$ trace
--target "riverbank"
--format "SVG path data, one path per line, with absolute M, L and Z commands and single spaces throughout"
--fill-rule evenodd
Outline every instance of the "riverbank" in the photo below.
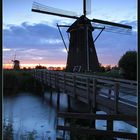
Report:
M 8 96 L 19 93 L 21 91 L 30 91 L 36 93 L 41 91 L 42 90 L 42 86 L 40 82 L 33 78 L 30 74 L 23 70 L 3 70 L 3 95 L 5 96 L 9 95 Z

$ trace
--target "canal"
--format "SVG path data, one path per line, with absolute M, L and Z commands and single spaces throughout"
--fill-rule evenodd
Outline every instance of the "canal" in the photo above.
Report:
M 61 135 L 62 134 L 56 131 L 57 113 L 57 93 L 53 92 L 52 97 L 51 97 L 49 91 L 45 91 L 44 96 L 38 96 L 30 92 L 21 92 L 15 95 L 3 97 L 3 122 L 4 126 L 8 126 L 8 124 L 12 124 L 12 129 L 13 139 L 16 140 L 33 138 L 36 140 L 55 140 L 57 135 Z M 123 122 L 117 121 L 115 121 L 115 126 L 114 130 L 119 131 L 133 132 L 137 132 L 136 128 L 130 125 Z M 61 94 L 61 100 L 60 107 L 61 111 L 67 111 L 67 97 L 65 94 Z M 86 110 L 86 108 L 84 104 L 80 102 L 74 102 L 73 100 L 72 107 L 75 108 L 80 109 L 82 112 L 82 110 Z M 96 121 L 96 128 L 105 130 L 106 128 L 106 121 Z M 100 111 L 99 111 L 96 113 L 105 113 Z M 68 140 L 69 139 L 67 134 L 66 136 Z M 63 124 L 63 119 L 62 122 Z

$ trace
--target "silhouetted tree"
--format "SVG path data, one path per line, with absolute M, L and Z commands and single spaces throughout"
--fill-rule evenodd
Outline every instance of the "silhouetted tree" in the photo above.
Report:
M 127 51 L 120 59 L 118 63 L 118 66 L 122 69 L 122 73 L 121 73 L 124 77 L 124 78 L 132 80 L 136 80 L 137 78 L 137 52 L 135 51 Z
M 111 66 L 109 65 L 108 64 L 105 68 L 106 73 L 107 72 L 111 70 Z
M 38 65 L 34 68 L 37 69 L 46 69 L 46 67 L 44 66 Z
M 110 69 L 115 70 L 119 70 L 119 67 L 115 65 L 116 66 L 114 66 Z
M 61 69 L 61 67 L 56 67 L 56 70 L 60 71 Z
M 26 70 L 28 68 L 24 67 L 23 66 L 23 70 Z
M 100 68 L 100 72 L 105 72 L 105 68 L 100 62 L 99 66 Z

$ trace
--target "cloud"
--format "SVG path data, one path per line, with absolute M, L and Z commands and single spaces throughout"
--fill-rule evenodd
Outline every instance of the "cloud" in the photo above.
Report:
M 29 25 L 29 24 L 25 22 L 26 23 L 22 23 L 21 26 L 17 26 L 13 25 L 14 26 L 9 26 L 9 28 L 8 29 L 4 29 L 3 32 L 4 39 L 3 41 L 4 45 L 8 46 L 10 48 L 18 48 L 22 47 L 27 48 L 38 47 L 43 47 L 44 45 L 44 43 L 40 43 L 44 41 L 46 45 L 54 44 L 53 43 L 54 40 L 57 44 L 59 39 L 60 40 L 61 39 L 58 31 L 56 28 L 43 24 L 40 23 L 40 24 Z M 59 42 L 59 44 L 62 43 L 59 40 Z
M 58 44 L 62 44 L 62 40 L 58 39 L 41 39 L 40 42 L 42 44 L 53 44 L 57 45 Z
M 11 51 L 11 49 L 9 48 L 3 48 L 3 51 Z
M 67 53 L 63 50 L 65 49 L 57 28 L 55 26 L 51 26 L 44 23 L 32 24 L 25 22 L 20 25 L 21 26 L 13 25 L 7 25 L 8 28 L 4 28 L 3 31 L 3 46 L 6 46 L 5 50 L 4 59 L 9 59 L 9 55 L 10 56 L 15 54 L 12 51 L 12 55 L 10 50 L 16 50 L 17 58 L 18 59 L 19 59 L 23 62 L 30 63 L 28 62 L 32 61 L 32 63 L 51 63 L 49 62 L 56 63 L 66 63 L 67 55 Z M 95 43 L 97 54 L 99 58 L 100 63 L 105 64 L 109 63 L 114 64 L 116 64 L 121 55 L 128 50 L 132 50 L 137 49 L 137 32 L 132 30 L 132 35 L 128 36 L 129 35 L 124 35 L 107 32 L 104 31 Z M 69 42 L 66 34 L 66 29 L 62 29 L 62 32 L 65 38 L 67 45 L 67 47 Z M 133 25 L 134 28 L 136 25 L 136 21 L 132 21 L 129 25 Z M 94 40 L 97 35 L 99 31 L 99 30 L 93 32 L 94 36 Z M 122 21 L 122 23 L 127 23 L 130 21 Z
M 66 59 L 66 55 L 62 50 L 64 47 L 60 36 L 57 28 L 52 26 L 49 26 L 43 23 L 37 24 L 30 24 L 25 22 L 20 25 L 21 26 L 11 25 L 7 26 L 8 28 L 3 29 L 3 46 L 7 46 L 8 49 L 4 48 L 4 51 L 9 50 L 15 50 L 16 52 L 17 57 L 16 58 L 20 60 L 22 62 L 31 63 L 29 62 L 36 63 L 50 63 L 48 62 L 56 63 L 60 62 L 65 64 Z M 10 60 L 14 52 L 4 53 L 4 57 L 3 55 L 4 60 Z M 62 31 L 64 35 L 64 31 L 62 29 Z
M 133 21 L 123 20 L 119 23 L 124 24 L 126 24 L 132 26 L 132 31 L 136 31 L 137 33 L 137 21 L 135 20 Z

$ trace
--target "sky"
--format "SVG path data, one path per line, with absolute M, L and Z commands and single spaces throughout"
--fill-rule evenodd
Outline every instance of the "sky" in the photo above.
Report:
M 67 59 L 67 54 L 64 46 L 56 26 L 57 22 L 59 24 L 71 25 L 75 20 L 73 19 L 65 18 L 32 12 L 31 10 L 32 8 L 33 0 L 3 0 L 3 63 L 4 67 L 12 66 L 11 60 L 14 59 L 16 53 L 16 59 L 20 60 L 21 65 L 22 67 L 26 66 L 33 67 L 39 64 L 47 66 L 65 66 Z M 91 14 L 87 16 L 90 19 L 94 18 L 119 23 L 127 24 L 132 26 L 131 35 L 125 35 L 108 32 L 103 31 L 101 35 L 95 43 L 96 50 L 99 61 L 102 65 L 117 65 L 120 58 L 126 51 L 131 50 L 137 50 L 137 0 L 116 0 L 118 1 L 110 0 L 91 0 Z M 52 7 L 61 9 L 77 13 L 78 16 L 82 15 L 83 11 L 83 0 L 37 0 L 34 2 L 36 2 Z M 66 32 L 67 28 L 61 29 L 68 47 L 69 43 Z M 99 32 L 98 30 L 93 32 L 93 38 L 97 38 L 96 37 Z

